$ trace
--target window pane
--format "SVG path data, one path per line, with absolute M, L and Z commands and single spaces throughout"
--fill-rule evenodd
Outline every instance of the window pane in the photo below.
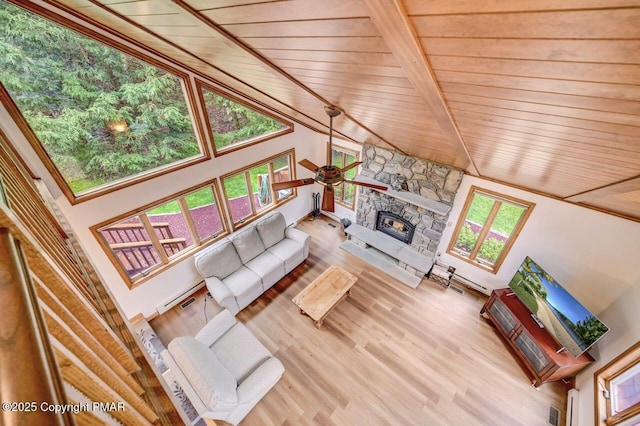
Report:
M 284 124 L 270 117 L 253 110 L 225 97 L 219 95 L 212 91 L 202 87 L 202 91 L 210 127 L 214 136 L 214 143 L 217 150 L 241 144 L 255 138 L 272 134 L 288 127 Z
M 354 205 L 356 190 L 356 185 L 346 183 L 343 185 L 344 189 L 344 195 L 343 199 L 345 204 L 347 204 L 350 206 Z
M 277 184 L 277 182 L 282 182 L 291 180 L 290 167 L 290 156 L 286 155 L 276 159 L 272 162 L 273 168 L 274 180 Z M 279 200 L 284 199 L 288 197 L 293 194 L 293 189 L 285 189 L 277 191 L 277 199 Z
M 191 236 L 183 214 L 180 208 L 178 201 L 171 201 L 146 212 L 147 216 L 162 247 L 168 257 L 175 255 L 186 248 L 193 245 L 193 240 Z
M 187 107 L 181 79 L 142 61 L 7 3 L 0 1 L 0 44 L 11 52 L 0 55 L 1 80 L 33 130 L 57 169 L 75 194 L 201 154 Z
M 332 149 L 332 164 L 340 168 L 344 167 L 343 166 L 343 153 L 334 149 Z
M 501 205 L 488 233 L 479 250 L 477 257 L 491 264 L 495 263 L 502 251 L 508 239 L 511 235 L 522 215 L 525 211 L 525 208 L 503 202 Z
M 637 365 L 611 381 L 611 387 L 613 410 L 614 414 L 619 413 L 637 404 L 640 404 L 640 364 Z
M 238 222 L 242 219 L 252 215 L 252 210 L 248 196 L 248 190 L 244 174 L 242 173 L 237 175 L 224 179 L 223 183 L 225 188 L 226 195 L 228 199 L 231 217 L 234 223 Z
M 126 219 L 99 231 L 109 245 L 112 251 L 130 278 L 137 276 L 142 272 L 152 267 L 160 262 L 160 258 L 156 250 L 153 246 L 141 220 L 137 216 L 129 219 Z
M 476 243 L 478 236 L 482 229 L 488 217 L 494 202 L 492 198 L 476 193 L 474 197 L 465 221 L 460 231 L 454 247 L 465 254 L 470 254 Z
M 211 187 L 207 187 L 186 195 L 185 198 L 198 238 L 202 241 L 223 230 L 222 221 L 218 208 L 215 201 Z
M 260 209 L 272 204 L 271 190 L 270 185 L 268 171 L 268 167 L 266 164 L 252 169 L 249 172 L 251 183 L 253 198 L 256 208 Z

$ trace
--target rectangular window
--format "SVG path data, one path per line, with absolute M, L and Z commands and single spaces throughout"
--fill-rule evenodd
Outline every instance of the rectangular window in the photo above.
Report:
M 617 357 L 594 374 L 596 411 L 596 425 L 601 426 L 640 426 L 640 341 Z
M 238 228 L 277 206 L 296 194 L 295 189 L 289 189 L 273 192 L 272 183 L 296 179 L 293 172 L 294 156 L 293 149 L 250 165 L 245 168 L 229 173 L 221 177 L 222 185 L 227 206 L 232 219 L 234 229 Z
M 278 118 L 266 111 L 260 111 L 239 99 L 224 95 L 218 92 L 213 88 L 198 81 L 198 92 L 200 96 L 200 100 L 206 112 L 207 126 L 214 144 L 214 154 L 218 155 L 226 153 L 288 133 L 293 132 L 293 125 Z
M 336 202 L 344 206 L 353 210 L 355 205 L 356 185 L 342 182 L 341 184 L 334 186 L 334 197 Z M 358 161 L 358 152 L 336 146 L 332 146 L 332 164 L 340 168 L 342 168 Z M 354 167 L 346 172 L 344 178 L 351 181 L 357 174 L 357 167 Z
M 0 65 L 2 82 L 14 102 L 10 109 L 17 122 L 26 122 L 24 132 L 70 201 L 75 203 L 123 186 L 208 158 L 208 153 L 197 137 L 197 125 L 192 119 L 188 106 L 191 90 L 186 83 L 184 74 L 137 53 L 135 58 L 132 51 L 87 29 L 73 26 L 87 35 L 81 34 L 4 1 L 0 2 Z
M 226 228 L 221 216 L 215 180 L 195 188 L 191 188 L 166 199 L 126 214 L 119 218 L 92 227 L 95 236 L 108 254 L 122 276 L 131 286 L 136 285 L 187 255 L 192 254 L 205 244 L 227 234 Z
M 492 272 L 496 273 L 531 212 L 535 204 L 496 193 L 473 186 L 470 191 L 463 210 L 448 248 L 448 253 Z

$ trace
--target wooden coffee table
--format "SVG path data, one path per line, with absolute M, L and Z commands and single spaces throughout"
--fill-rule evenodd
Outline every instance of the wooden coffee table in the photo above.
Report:
M 333 309 L 337 306 L 340 301 L 349 296 L 351 292 L 351 288 L 357 280 L 356 276 L 333 264 L 291 300 L 300 308 L 300 313 L 305 314 L 313 319 L 317 328 L 321 327 L 323 321 Z

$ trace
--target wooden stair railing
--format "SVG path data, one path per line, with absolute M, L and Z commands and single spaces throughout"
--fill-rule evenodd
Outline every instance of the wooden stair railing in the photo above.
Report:
M 4 133 L 0 130 L 0 221 L 5 249 L 0 252 L 0 287 L 2 306 L 0 360 L 1 375 L 0 392 L 4 399 L 20 396 L 10 390 L 25 392 L 38 404 L 51 400 L 66 404 L 93 402 L 123 402 L 126 409 L 103 412 L 98 416 L 90 410 L 71 415 L 57 416 L 50 412 L 17 413 L 10 422 L 28 425 L 53 424 L 99 424 L 105 415 L 120 423 L 130 425 L 162 424 L 169 425 L 184 423 L 168 396 L 168 391 L 156 375 L 114 301 L 65 221 L 54 217 L 63 218 L 55 203 L 46 204 L 42 197 L 50 197 L 46 191 L 41 195 L 26 168 Z M 18 242 L 22 256 L 17 258 L 6 249 L 12 238 Z M 22 330 L 13 336 L 8 331 L 17 327 L 31 327 L 33 331 Z M 16 284 L 16 270 L 23 270 L 21 287 Z M 29 365 L 33 372 L 24 374 L 22 364 Z M 0 100 L 6 104 L 7 100 L 0 85 Z M 8 297 L 5 291 L 24 288 Z M 30 389 L 40 388 L 40 392 L 52 390 L 47 396 Z M 27 354 L 43 354 L 27 361 Z M 28 315 L 25 309 L 42 315 Z M 7 420 L 6 411 L 1 419 Z

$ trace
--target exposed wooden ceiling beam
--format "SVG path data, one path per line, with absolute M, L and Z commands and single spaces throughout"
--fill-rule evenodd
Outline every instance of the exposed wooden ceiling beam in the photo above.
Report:
M 577 203 L 580 202 L 589 202 L 599 198 L 631 192 L 640 190 L 640 176 L 636 176 L 631 178 L 618 182 L 595 189 L 577 194 L 564 198 L 564 200 Z
M 405 72 L 407 77 L 421 97 L 433 115 L 445 135 L 450 146 L 469 162 L 465 169 L 474 176 L 479 174 L 447 107 L 442 93 L 406 13 L 400 0 L 364 0 L 369 10 L 370 18 L 382 36 L 397 62 Z

